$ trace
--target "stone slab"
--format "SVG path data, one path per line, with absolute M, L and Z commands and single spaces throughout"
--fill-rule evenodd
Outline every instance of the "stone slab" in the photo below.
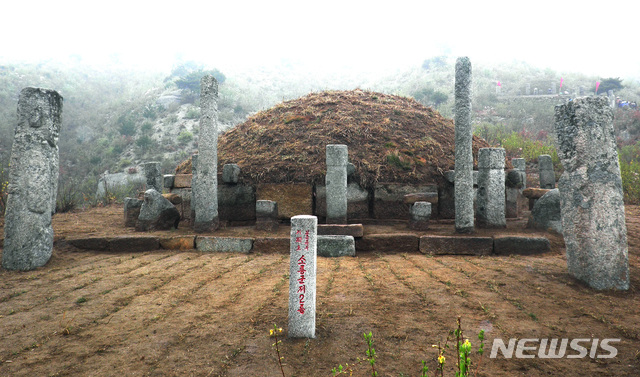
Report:
M 409 219 L 409 211 L 410 205 L 404 202 L 404 195 L 418 193 L 433 193 L 436 198 L 438 195 L 438 189 L 437 185 L 414 185 L 391 183 L 376 183 L 374 190 L 374 218 L 379 219 Z M 433 206 L 433 215 L 437 216 L 437 200 Z
M 355 240 L 353 236 L 337 235 L 323 235 L 325 236 L 318 235 L 317 240 L 317 256 L 328 257 L 355 256 L 356 252 L 355 247 Z
M 191 188 L 192 182 L 192 174 L 177 174 L 174 176 L 174 180 L 173 187 L 176 188 Z
M 157 237 L 132 237 L 125 236 L 121 237 L 117 237 L 110 239 L 109 244 L 109 252 L 140 252 L 156 250 L 160 249 L 160 245 L 159 241 Z
M 364 229 L 362 224 L 318 224 L 318 235 L 338 235 L 351 236 L 355 238 L 359 238 L 363 237 Z
M 498 255 L 531 255 L 549 252 L 551 248 L 550 242 L 547 238 L 541 237 L 504 236 L 494 236 L 494 247 L 493 252 Z
M 249 253 L 253 247 L 253 239 L 251 238 L 218 237 L 204 237 L 198 236 L 195 241 L 196 249 L 203 252 L 228 252 Z
M 271 200 L 278 203 L 279 219 L 288 220 L 292 217 L 298 215 L 311 215 L 313 211 L 313 189 L 311 185 L 304 183 L 289 183 L 287 184 L 259 184 L 256 189 L 256 200 Z
M 405 253 L 418 252 L 419 248 L 419 236 L 407 233 L 395 233 L 391 234 L 378 234 L 365 236 L 356 240 L 356 252 L 378 252 L 401 253 Z
M 408 194 L 403 196 L 403 203 L 411 205 L 417 202 L 423 201 L 431 203 L 433 206 L 437 206 L 438 202 L 438 192 L 427 192 L 423 193 L 414 193 Z
M 67 240 L 67 242 L 78 249 L 89 250 L 103 251 L 109 249 L 109 239 L 102 237 L 98 237 L 94 238 L 70 239 Z
M 163 249 L 174 250 L 190 250 L 195 249 L 195 236 L 175 236 L 173 237 L 159 238 L 160 247 Z
M 449 236 L 425 235 L 420 238 L 420 244 L 419 249 L 421 253 L 435 255 L 488 255 L 492 253 L 493 249 L 493 239 L 490 237 L 477 237 Z

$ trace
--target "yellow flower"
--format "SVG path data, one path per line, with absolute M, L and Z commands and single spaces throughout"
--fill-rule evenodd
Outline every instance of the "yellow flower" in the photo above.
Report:
M 469 340 L 467 338 L 463 344 L 463 346 L 467 347 L 471 347 L 471 344 Z
M 283 329 L 282 328 L 278 328 L 278 330 L 281 334 L 283 331 Z
M 445 357 L 442 355 L 441 354 L 438 358 L 438 362 L 441 364 L 444 364 L 445 362 Z
M 272 329 L 270 329 L 270 336 L 274 334 L 274 330 Z

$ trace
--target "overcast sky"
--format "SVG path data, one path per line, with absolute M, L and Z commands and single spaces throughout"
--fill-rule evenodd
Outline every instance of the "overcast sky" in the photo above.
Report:
M 385 70 L 420 64 L 424 59 L 438 55 L 469 56 L 473 62 L 498 62 L 525 61 L 541 68 L 550 68 L 560 71 L 575 71 L 602 76 L 640 77 L 640 56 L 637 25 L 640 14 L 640 1 L 609 2 L 548 0 L 524 1 L 376 1 L 325 0 L 321 1 L 253 1 L 231 0 L 222 1 L 162 0 L 150 1 L 122 0 L 100 1 L 36 1 L 22 0 L 1 4 L 0 41 L 0 58 L 22 61 L 64 57 L 74 54 L 81 55 L 86 62 L 110 63 L 116 55 L 121 64 L 168 70 L 177 57 L 198 60 L 224 71 L 250 66 L 277 64 L 284 59 L 319 69 L 339 70 L 365 66 L 371 69 Z

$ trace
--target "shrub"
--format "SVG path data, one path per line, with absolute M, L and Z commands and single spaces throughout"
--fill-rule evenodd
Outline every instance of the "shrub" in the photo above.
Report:
M 186 144 L 192 141 L 193 139 L 193 134 L 190 132 L 186 130 L 182 130 L 184 131 L 181 131 L 177 138 L 178 142 L 181 144 Z
M 136 140 L 136 145 L 144 151 L 148 150 L 153 144 L 153 139 L 146 135 L 143 135 Z
M 131 136 L 135 135 L 136 131 L 135 121 L 131 116 L 127 116 L 123 115 L 118 119 L 118 131 L 123 135 L 127 136 Z
M 640 162 L 634 161 L 625 162 L 621 157 L 620 160 L 620 166 L 623 190 L 625 204 L 640 204 Z
M 196 119 L 200 118 L 200 109 L 196 107 L 193 106 L 189 108 L 186 113 L 185 116 L 186 119 Z

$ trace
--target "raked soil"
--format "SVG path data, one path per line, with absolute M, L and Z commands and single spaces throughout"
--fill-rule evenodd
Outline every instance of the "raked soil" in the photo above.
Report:
M 289 339 L 284 336 L 279 346 L 286 376 L 331 376 L 331 369 L 341 364 L 353 366 L 354 376 L 371 376 L 370 365 L 357 362 L 366 355 L 362 333 L 372 331 L 377 358 L 375 366 L 379 376 L 420 376 L 421 360 L 427 360 L 432 377 L 437 365 L 435 344 L 443 343 L 460 315 L 463 329 L 476 350 L 478 330 L 486 330 L 486 353 L 481 360 L 474 354 L 471 359 L 480 365 L 478 376 L 639 376 L 640 370 L 640 207 L 627 206 L 631 287 L 627 292 L 595 291 L 568 276 L 563 248 L 554 247 L 552 252 L 534 256 L 426 256 L 419 253 L 361 253 L 356 257 L 318 258 L 316 339 Z M 63 239 L 91 235 L 113 236 L 134 233 L 122 227 L 122 206 L 114 206 L 53 216 L 57 242 L 52 259 L 45 267 L 29 272 L 0 271 L 0 376 L 282 376 L 269 330 L 275 323 L 287 331 L 288 282 L 288 256 L 284 254 L 232 254 L 161 250 L 141 253 L 110 253 L 75 250 Z M 615 338 L 616 357 L 540 359 L 535 352 L 524 352 L 534 358 L 489 358 L 494 339 L 502 339 L 506 344 L 510 338 L 551 338 L 590 339 L 580 344 L 590 349 L 592 339 Z M 454 376 L 454 352 L 449 350 L 446 355 L 445 376 Z M 598 348 L 594 356 L 607 355 L 608 351 Z M 569 348 L 568 355 L 579 354 Z

